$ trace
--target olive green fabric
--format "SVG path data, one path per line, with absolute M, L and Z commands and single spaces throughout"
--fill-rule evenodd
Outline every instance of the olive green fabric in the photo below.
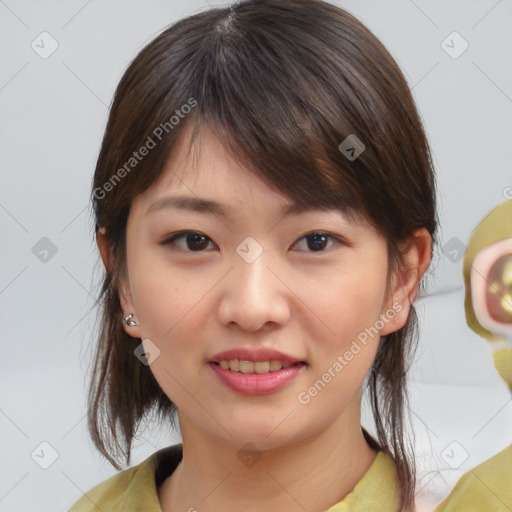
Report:
M 435 512 L 512 512 L 512 445 L 497 454 L 463 475 L 447 498 L 436 507 Z
M 182 457 L 182 444 L 159 450 L 138 465 L 120 472 L 96 486 L 84 495 L 70 508 L 68 512 L 162 512 L 158 498 L 157 487 L 168 476 L 174 471 Z M 399 505 L 399 495 L 395 467 L 391 457 L 383 451 L 379 451 L 374 461 L 367 472 L 350 493 L 338 503 L 329 508 L 326 512 L 397 512 Z

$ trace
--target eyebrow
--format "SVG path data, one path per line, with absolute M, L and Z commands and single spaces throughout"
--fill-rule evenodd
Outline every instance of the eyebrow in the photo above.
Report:
M 145 214 L 145 216 L 155 212 L 161 211 L 165 209 L 180 209 L 202 213 L 210 214 L 225 218 L 230 217 L 229 208 L 216 201 L 192 196 L 168 196 L 160 199 L 149 206 Z M 296 202 L 286 203 L 282 208 L 282 212 L 283 216 L 287 216 L 294 215 L 316 210 L 322 209 L 312 205 L 303 205 Z

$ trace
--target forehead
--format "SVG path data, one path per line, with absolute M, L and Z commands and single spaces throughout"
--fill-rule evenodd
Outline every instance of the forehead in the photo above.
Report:
M 203 124 L 194 135 L 195 124 L 189 123 L 182 131 L 168 154 L 162 174 L 152 188 L 154 194 L 170 189 L 192 188 L 197 187 L 215 189 L 220 189 L 237 184 L 241 186 L 246 182 L 250 182 L 251 187 L 261 185 L 261 180 L 252 172 L 235 159 L 221 142 L 212 129 L 208 126 Z
M 223 145 L 208 126 L 202 126 L 196 138 L 192 143 L 193 123 L 184 128 L 169 154 L 161 176 L 144 194 L 137 198 L 140 215 L 150 217 L 164 211 L 184 210 L 208 214 L 234 221 L 242 209 L 253 208 L 255 213 L 264 213 L 271 210 L 281 217 L 288 217 L 309 212 L 347 213 L 345 207 L 333 205 L 320 207 L 311 203 L 297 201 L 282 192 L 235 159 Z M 353 212 L 347 216 L 353 224 L 368 226 L 367 220 L 361 215 L 357 215 Z

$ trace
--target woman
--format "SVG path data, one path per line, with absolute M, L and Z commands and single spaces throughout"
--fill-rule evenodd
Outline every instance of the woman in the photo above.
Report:
M 416 316 L 413 304 L 432 256 L 437 227 L 434 172 L 427 140 L 409 89 L 395 61 L 373 34 L 348 12 L 320 0 L 241 1 L 226 8 L 214 8 L 176 22 L 145 47 L 129 66 L 117 88 L 96 168 L 92 193 L 96 240 L 106 270 L 100 296 L 102 316 L 89 398 L 89 428 L 97 449 L 118 469 L 117 454 L 123 452 L 129 465 L 131 442 L 142 419 L 151 411 L 167 422 L 177 413 L 183 443 L 163 449 L 91 490 L 74 505 L 72 512 L 91 510 L 267 510 L 414 510 L 414 461 L 405 434 L 406 376 L 414 346 Z M 375 439 L 360 424 L 361 396 L 367 386 L 375 419 Z

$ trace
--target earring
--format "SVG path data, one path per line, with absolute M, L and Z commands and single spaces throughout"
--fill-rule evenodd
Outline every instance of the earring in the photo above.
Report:
M 133 316 L 133 314 L 129 314 L 128 316 L 124 318 L 125 324 L 131 327 L 136 326 L 137 326 L 140 324 L 136 321 L 131 319 Z

